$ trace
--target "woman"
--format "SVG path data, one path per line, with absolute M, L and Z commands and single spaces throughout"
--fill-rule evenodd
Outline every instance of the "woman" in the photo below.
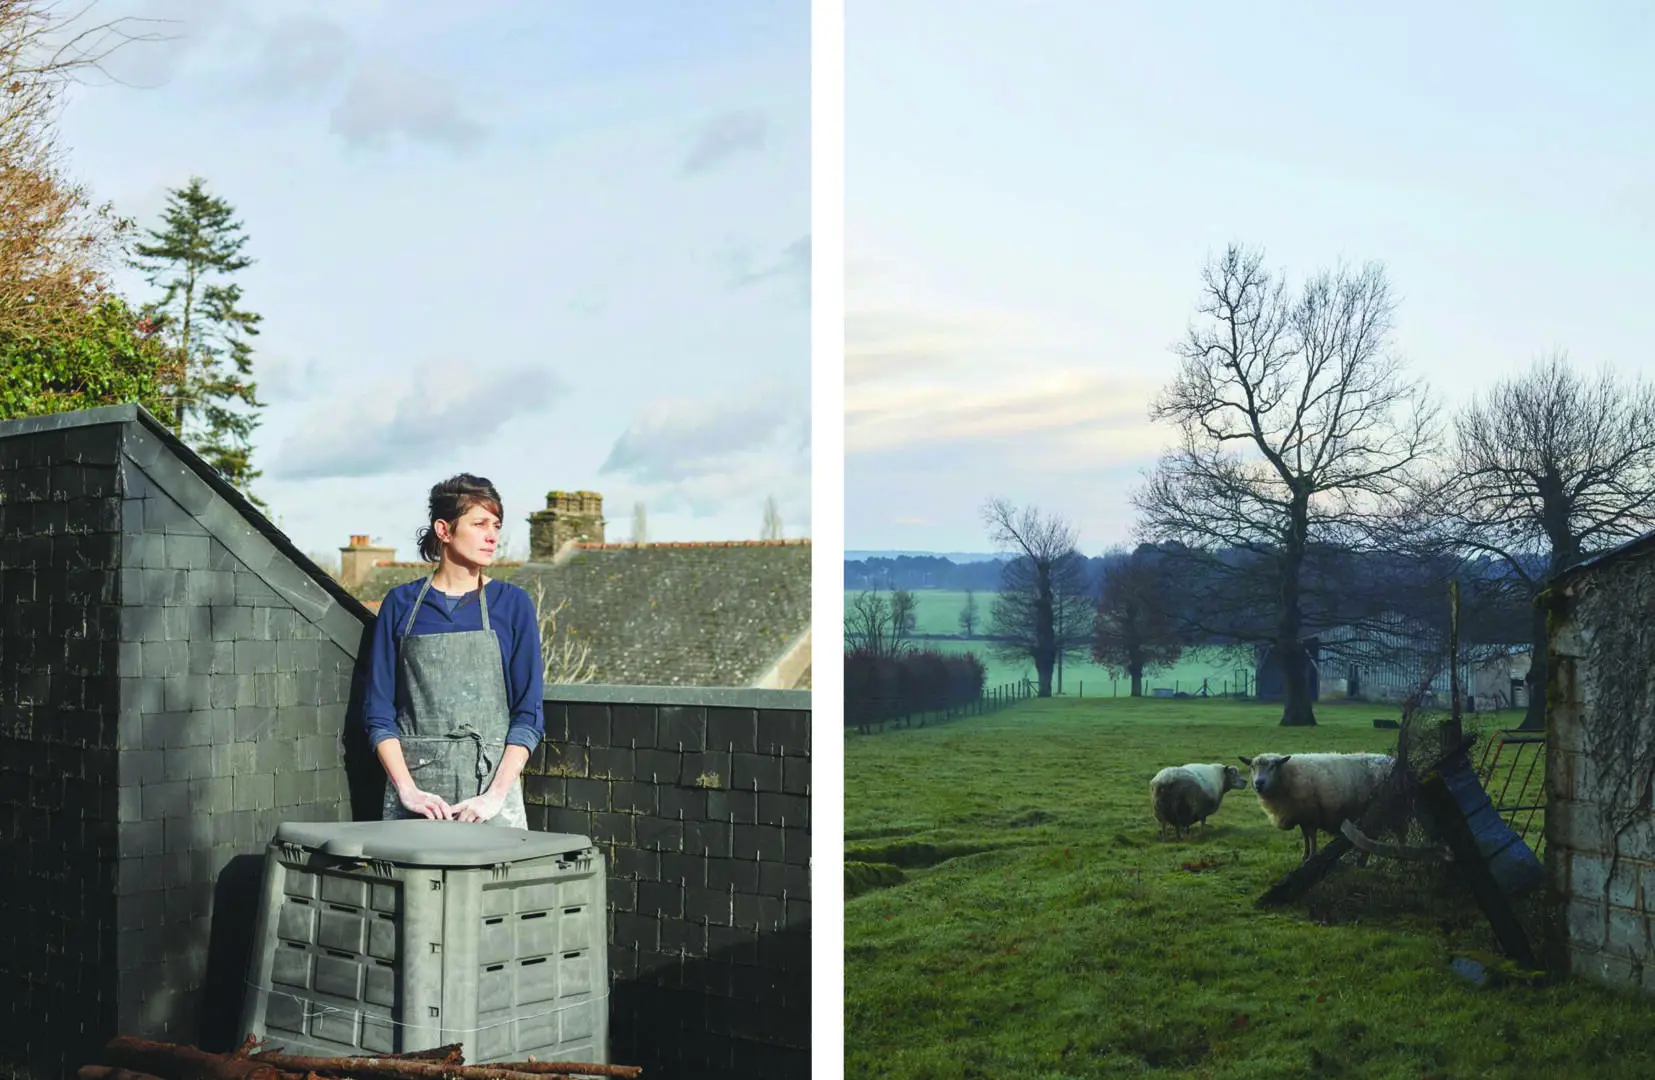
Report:
M 383 817 L 483 822 L 528 829 L 519 775 L 544 733 L 542 710 L 543 670 L 536 609 L 531 598 L 519 587 L 486 578 L 482 572 L 495 558 L 502 518 L 502 500 L 489 480 L 462 473 L 432 487 L 429 498 L 429 525 L 417 536 L 421 558 L 437 564 L 431 576 L 392 588 L 383 599 L 374 631 L 364 713 L 369 740 L 387 775 Z

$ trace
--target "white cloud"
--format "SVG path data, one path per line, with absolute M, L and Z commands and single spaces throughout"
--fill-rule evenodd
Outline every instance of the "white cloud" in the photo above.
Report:
M 376 61 L 361 68 L 330 115 L 330 130 L 355 148 L 381 148 L 397 135 L 414 143 L 425 143 L 457 151 L 472 150 L 485 136 L 485 126 L 467 114 L 459 101 L 458 88 L 435 71 L 420 71 L 386 61 Z
M 770 123 L 764 113 L 753 110 L 742 110 L 722 114 L 710 120 L 698 130 L 682 162 L 681 172 L 688 175 L 709 171 L 743 154 L 761 152 L 767 145 L 770 134 Z
M 791 283 L 802 301 L 809 304 L 811 283 L 811 237 L 807 235 L 790 243 L 771 259 L 755 269 L 749 253 L 739 252 L 735 259 L 736 267 L 732 277 L 732 286 L 736 288 L 748 288 L 775 281 Z
M 763 384 L 747 390 L 696 398 L 682 397 L 649 401 L 637 411 L 629 428 L 616 442 L 598 473 L 628 481 L 652 510 L 686 510 L 695 517 L 740 513 L 734 508 L 751 503 L 755 536 L 761 522 L 764 498 L 774 495 L 786 521 L 808 523 L 810 510 L 810 419 L 808 399 L 802 394 L 779 384 Z
M 356 51 L 356 44 L 344 27 L 327 17 L 289 13 L 271 23 L 263 30 L 260 53 L 249 74 L 249 88 L 269 96 L 302 96 L 313 95 L 335 84 L 347 69 Z
M 501 426 L 518 416 L 541 413 L 563 392 L 559 381 L 546 368 L 533 366 L 512 370 L 479 370 L 464 363 L 432 362 L 411 378 L 393 385 L 369 384 L 341 395 L 336 383 L 330 390 L 332 403 L 309 412 L 297 433 L 286 439 L 269 471 L 279 478 L 369 477 L 406 470 L 440 448 L 445 452 L 485 444 Z

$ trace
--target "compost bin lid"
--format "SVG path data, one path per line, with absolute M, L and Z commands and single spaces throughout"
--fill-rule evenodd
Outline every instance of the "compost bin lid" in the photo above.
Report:
M 274 842 L 292 844 L 340 857 L 374 859 L 415 866 L 483 866 L 561 855 L 591 847 L 588 837 L 571 834 L 537 832 L 477 823 L 415 819 L 358 822 L 285 822 L 278 827 Z

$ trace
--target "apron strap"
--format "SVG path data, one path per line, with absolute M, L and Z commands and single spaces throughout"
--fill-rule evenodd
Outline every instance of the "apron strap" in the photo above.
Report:
M 401 636 L 406 637 L 411 631 L 420 606 L 434 579 L 434 573 L 425 580 L 414 601 Z
M 482 629 L 486 631 L 490 629 L 489 616 L 488 616 L 486 596 L 486 583 L 483 579 L 483 575 L 479 574 L 479 598 Z

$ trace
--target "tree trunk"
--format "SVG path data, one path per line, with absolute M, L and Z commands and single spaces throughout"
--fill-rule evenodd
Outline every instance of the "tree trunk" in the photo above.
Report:
M 1290 645 L 1278 643 L 1277 650 L 1283 673 L 1284 700 L 1281 726 L 1316 726 L 1314 715 L 1310 689 L 1309 668 L 1309 658 L 1302 644 L 1296 640 Z
M 1142 666 L 1138 665 L 1133 667 L 1130 671 L 1130 696 L 1136 698 L 1142 696 Z
M 1037 594 L 1035 610 L 1035 641 L 1034 660 L 1039 681 L 1038 696 L 1042 698 L 1051 698 L 1056 654 L 1055 608 L 1051 564 L 1037 565 Z
M 1528 696 L 1524 717 L 1518 728 L 1524 731 L 1543 731 L 1545 727 L 1547 662 L 1548 651 L 1546 610 L 1535 604 L 1531 618 L 1531 656 L 1529 669 L 1525 679 Z
M 1308 517 L 1308 495 L 1295 492 L 1290 511 L 1292 521 L 1283 556 L 1277 650 L 1283 673 L 1284 705 L 1281 726 L 1312 726 L 1316 725 L 1310 693 L 1308 656 L 1303 645 L 1300 586 Z

